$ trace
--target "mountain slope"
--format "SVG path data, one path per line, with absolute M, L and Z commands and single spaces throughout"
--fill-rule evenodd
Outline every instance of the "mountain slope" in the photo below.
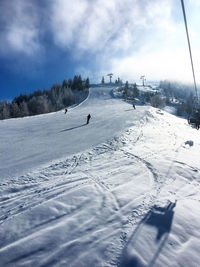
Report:
M 82 104 L 70 110 L 67 116 L 60 112 L 28 118 L 5 121 L 1 123 L 1 135 L 6 141 L 1 148 L 2 163 L 1 170 L 1 193 L 0 202 L 1 206 L 0 223 L 0 262 L 2 266 L 151 266 L 198 266 L 200 261 L 199 252 L 200 186 L 199 149 L 200 143 L 199 132 L 187 125 L 186 121 L 162 111 L 146 106 L 138 106 L 135 110 L 128 104 L 118 99 L 113 99 L 110 93 L 111 88 L 98 87 L 91 90 L 89 98 Z M 85 120 L 88 113 L 92 115 L 91 124 L 79 127 Z M 29 147 L 23 152 L 22 145 Z M 9 147 L 14 142 L 13 148 Z
M 98 88 L 92 88 L 88 99 L 78 106 L 69 110 L 66 116 L 63 111 L 38 116 L 6 120 L 0 122 L 0 129 L 1 149 L 0 147 L 1 162 L 0 171 L 3 177 L 9 177 L 21 174 L 25 171 L 32 169 L 51 160 L 53 160 L 82 151 L 107 140 L 107 138 L 112 138 L 116 133 L 133 124 L 132 120 L 127 116 L 130 112 L 125 110 L 129 109 L 129 105 L 117 99 L 113 99 L 110 95 L 112 88 L 108 87 Z M 86 117 L 90 112 L 92 117 L 90 125 L 85 125 L 86 121 Z

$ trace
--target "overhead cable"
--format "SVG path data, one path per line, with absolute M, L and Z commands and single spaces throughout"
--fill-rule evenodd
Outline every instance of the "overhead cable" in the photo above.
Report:
M 185 26 L 187 38 L 189 50 L 191 62 L 193 76 L 194 82 L 195 91 L 197 100 L 198 100 L 197 88 L 195 74 L 194 70 L 194 66 L 193 61 L 191 48 L 189 34 L 187 24 L 186 14 L 185 11 L 184 0 L 181 0 L 183 14 Z

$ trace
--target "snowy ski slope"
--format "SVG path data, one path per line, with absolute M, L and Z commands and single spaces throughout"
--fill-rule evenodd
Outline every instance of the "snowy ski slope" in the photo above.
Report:
M 0 151 L 1 160 L 0 167 L 0 224 L 0 266 L 82 266 L 86 267 L 133 266 L 200 266 L 200 169 L 199 165 L 200 133 L 189 126 L 187 122 L 168 113 L 148 106 L 137 106 L 135 111 L 131 105 L 119 99 L 112 98 L 111 87 L 97 87 L 91 89 L 88 99 L 78 106 L 70 109 L 66 116 L 63 111 L 32 117 L 0 121 L 0 136 L 1 140 Z M 84 125 L 89 112 L 92 117 L 89 125 Z
M 131 108 L 126 104 L 118 100 L 112 98 L 110 94 L 112 88 L 108 87 L 102 88 L 92 88 L 89 98 L 77 107 L 70 109 L 66 115 L 63 111 L 47 114 L 37 116 L 0 121 L 0 136 L 1 144 L 0 151 L 1 161 L 0 172 L 3 177 L 11 177 L 37 167 L 42 164 L 45 164 L 51 160 L 55 160 L 62 157 L 65 157 L 84 150 L 103 142 L 114 136 L 116 132 L 120 131 L 125 128 L 133 125 L 133 122 L 127 114 L 130 114 L 126 110 Z M 85 125 L 87 115 L 91 112 L 91 125 Z

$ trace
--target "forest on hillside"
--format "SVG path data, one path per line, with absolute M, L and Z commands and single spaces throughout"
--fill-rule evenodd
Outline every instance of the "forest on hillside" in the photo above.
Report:
M 159 86 L 162 90 L 165 97 L 165 104 L 168 105 L 172 105 L 176 108 L 178 117 L 179 116 L 185 115 L 189 115 L 194 112 L 194 108 L 196 105 L 196 99 L 194 93 L 194 89 L 192 85 L 169 81 L 165 80 L 166 81 L 161 81 Z
M 176 110 L 178 116 L 186 116 L 191 114 L 194 112 L 195 102 L 194 89 L 192 85 L 185 84 L 177 82 L 165 80 L 160 82 L 159 86 L 153 91 L 153 90 L 148 91 L 148 90 L 139 91 L 137 84 L 129 85 L 128 81 L 118 89 L 122 91 L 122 98 L 132 100 L 139 99 L 143 104 L 148 103 L 157 108 L 163 108 L 167 105 L 168 106 L 173 106 Z M 145 88 L 151 89 L 151 85 L 147 85 Z
M 82 79 L 81 75 L 75 75 L 73 79 L 63 80 L 62 84 L 58 83 L 53 84 L 50 90 L 37 90 L 30 94 L 21 94 L 14 98 L 12 102 L 2 101 L 0 103 L 0 118 L 1 120 L 5 119 L 29 116 L 57 111 L 83 100 L 87 95 L 90 84 L 89 77 L 85 80 Z

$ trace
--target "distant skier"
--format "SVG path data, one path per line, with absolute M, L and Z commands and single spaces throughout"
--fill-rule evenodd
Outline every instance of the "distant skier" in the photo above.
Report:
M 133 108 L 136 109 L 134 102 L 133 104 Z
M 87 120 L 87 124 L 89 124 L 89 120 L 91 119 L 91 115 L 89 114 L 88 113 Z
M 66 114 L 68 110 L 67 109 L 66 107 L 65 109 L 65 114 Z

